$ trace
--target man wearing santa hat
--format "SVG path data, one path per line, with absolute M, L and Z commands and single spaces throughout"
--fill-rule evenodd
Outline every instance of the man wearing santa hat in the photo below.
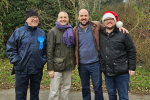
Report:
M 105 81 L 109 97 L 109 100 L 117 100 L 116 89 L 117 89 L 119 97 L 119 100 L 129 100 L 128 96 L 129 82 L 130 76 L 134 75 L 136 67 L 136 49 L 132 40 L 132 39 L 129 34 L 122 34 L 124 33 L 117 28 L 122 27 L 123 23 L 120 21 L 119 20 L 118 15 L 114 12 L 110 11 L 106 11 L 103 16 L 102 21 L 103 23 L 106 28 L 105 30 L 100 32 L 100 42 L 99 40 L 100 46 L 101 64 L 101 70 L 105 75 Z

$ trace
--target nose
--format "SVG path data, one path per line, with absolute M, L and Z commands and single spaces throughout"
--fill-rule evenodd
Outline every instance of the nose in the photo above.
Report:
M 62 19 L 63 20 L 65 20 L 64 16 Z
M 84 19 L 85 19 L 85 16 L 81 17 Z

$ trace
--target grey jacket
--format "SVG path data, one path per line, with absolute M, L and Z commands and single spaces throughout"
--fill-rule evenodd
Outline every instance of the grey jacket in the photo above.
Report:
M 59 72 L 69 70 L 74 70 L 75 68 L 75 48 L 74 44 L 72 47 L 67 47 L 67 45 L 63 43 L 62 37 L 63 37 L 64 32 L 60 30 L 55 26 L 56 27 L 54 27 L 49 31 L 47 39 L 47 70 L 49 71 L 54 70 L 55 72 Z

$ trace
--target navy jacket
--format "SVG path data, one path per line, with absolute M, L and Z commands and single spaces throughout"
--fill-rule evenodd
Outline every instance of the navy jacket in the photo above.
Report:
M 41 70 L 43 70 L 44 65 L 46 62 L 46 46 L 47 42 L 46 37 L 46 33 L 41 29 L 37 27 L 31 28 L 33 27 L 28 26 L 28 25 L 25 21 L 25 25 L 24 26 L 17 29 L 16 29 L 7 42 L 6 47 L 6 51 L 7 55 L 10 60 L 10 63 L 12 63 L 14 67 L 15 71 L 15 73 L 17 73 L 19 74 L 25 71 L 25 70 L 29 70 L 31 73 L 32 74 L 36 73 Z M 40 36 L 44 37 L 43 48 L 44 49 L 39 49 L 40 43 L 38 41 L 38 36 Z M 19 54 L 19 50 L 21 46 L 24 42 L 32 33 L 33 35 L 33 36 L 28 40 L 22 48 Z M 33 31 L 35 31 L 36 29 L 36 32 L 33 34 Z M 28 67 L 29 69 L 26 68 Z
M 129 34 L 124 34 L 121 32 L 119 32 L 119 29 L 115 27 L 113 31 L 107 37 L 107 33 L 104 31 L 100 32 L 100 46 L 101 64 L 101 71 L 105 72 L 103 73 L 109 76 L 114 76 L 116 75 L 128 73 L 128 70 L 132 70 L 135 71 L 136 67 L 136 49 L 132 40 L 132 39 Z

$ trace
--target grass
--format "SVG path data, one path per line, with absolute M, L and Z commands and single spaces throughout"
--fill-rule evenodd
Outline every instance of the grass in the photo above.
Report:
M 150 94 L 150 76 L 149 71 L 150 73 L 150 68 L 141 67 L 137 67 L 135 75 L 130 77 L 130 81 L 129 90 L 131 93 Z M 9 59 L 0 59 L 0 89 L 5 89 L 14 88 L 15 84 L 15 75 L 11 75 L 12 65 L 11 63 L 10 65 Z M 72 76 L 72 85 L 71 90 L 80 91 L 81 91 L 81 82 L 78 72 L 77 68 L 73 71 Z M 45 64 L 43 72 L 43 77 L 41 83 L 41 88 L 48 89 L 49 89 L 50 77 L 48 75 L 46 68 L 47 64 L 46 66 Z M 103 91 L 106 91 L 106 89 L 104 75 L 102 75 L 103 77 L 102 76 L 103 86 Z M 93 89 L 92 83 L 91 81 L 91 90 L 93 90 L 92 87 Z

